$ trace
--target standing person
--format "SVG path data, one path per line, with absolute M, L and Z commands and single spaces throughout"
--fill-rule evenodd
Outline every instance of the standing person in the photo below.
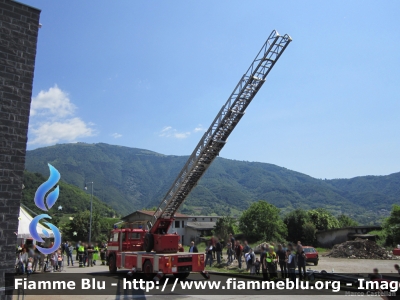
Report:
M 213 259 L 215 259 L 216 249 L 215 251 L 216 241 L 214 237 L 215 236 L 212 236 L 210 241 L 213 248 L 212 247 L 212 251 Z
M 86 265 L 88 261 L 88 244 L 86 243 L 84 243 L 84 257 L 83 259 L 84 265 L 86 268 Z
M 296 256 L 295 257 L 295 263 L 297 269 L 297 258 L 296 251 L 297 247 L 296 249 L 294 248 L 292 243 L 289 243 L 288 246 L 288 250 L 290 250 L 292 255 Z
M 216 238 L 215 250 L 217 257 L 217 263 L 220 264 L 221 264 L 221 258 L 222 250 L 222 246 L 219 240 L 217 239 Z
M 283 249 L 282 245 L 278 245 L 278 250 L 276 253 L 281 272 L 281 276 L 282 278 L 286 278 L 288 277 L 287 264 L 287 254 L 285 250 Z
M 80 260 L 79 259 L 79 248 L 81 245 L 82 244 L 80 240 L 76 245 L 76 252 L 77 250 L 76 255 L 76 261 Z
M 210 263 L 210 267 L 212 266 L 213 258 L 212 254 L 213 250 L 212 242 L 210 240 L 209 245 L 206 249 L 206 256 L 205 267 L 207 264 L 209 260 Z
M 93 257 L 94 249 L 92 244 L 91 244 L 87 246 L 87 267 L 93 267 Z
M 198 250 L 196 246 L 195 245 L 194 241 L 191 241 L 191 245 L 189 249 L 189 252 L 192 253 L 198 253 Z
M 297 250 L 296 254 L 298 267 L 299 275 L 299 279 L 302 280 L 304 274 L 304 279 L 306 279 L 306 257 L 302 247 L 300 243 L 299 245 L 298 243 Z
M 61 272 L 63 260 L 63 256 L 64 256 L 61 250 L 58 250 L 56 256 L 57 254 L 56 258 L 57 256 L 57 269 L 60 273 Z M 64 249 L 65 251 L 65 248 Z
M 234 237 L 232 233 L 230 233 L 229 236 L 230 241 L 232 249 L 233 251 L 236 245 L 236 242 Z M 233 253 L 234 257 L 232 258 L 234 259 L 236 258 L 235 253 Z
M 55 252 L 51 253 L 51 258 L 50 256 L 51 264 L 51 272 L 53 272 L 57 270 L 58 261 L 57 252 L 56 250 Z
M 34 253 L 33 260 L 32 272 L 36 272 L 36 270 L 40 260 L 40 253 L 36 247 L 36 245 L 33 245 L 33 249 Z
M 271 279 L 277 278 L 276 263 L 276 254 L 271 246 L 269 249 L 269 252 L 266 253 L 266 257 L 267 267 L 270 278 Z
M 250 248 L 249 253 L 250 258 L 249 261 L 249 265 L 250 273 L 251 275 L 255 275 L 256 273 L 255 269 L 255 265 L 256 261 L 255 254 L 252 248 Z
M 96 261 L 98 260 L 99 246 L 97 245 L 96 244 L 94 248 L 93 259 L 93 264 L 96 265 Z
M 243 253 L 244 257 L 246 257 L 245 261 L 246 263 L 246 268 L 248 271 L 250 267 L 249 266 L 249 261 L 250 260 L 246 259 L 250 257 L 246 254 L 249 254 L 250 248 L 250 246 L 249 246 L 247 241 L 245 239 L 243 249 Z
M 231 264 L 233 261 L 234 252 L 233 254 L 232 244 L 229 241 L 227 244 L 227 250 L 228 264 Z
M 101 249 L 101 255 L 100 253 L 101 257 L 102 265 L 105 265 L 106 263 L 106 256 L 107 248 L 104 242 Z
M 84 257 L 84 253 L 85 251 L 83 243 L 82 245 L 81 243 L 77 249 L 77 256 L 79 260 L 79 267 L 83 267 L 85 266 Z
M 26 271 L 26 265 L 28 261 L 28 255 L 25 246 L 19 254 L 19 261 L 20 269 L 23 275 Z
M 44 271 L 44 267 L 45 263 L 46 255 L 42 253 L 40 253 L 39 264 L 39 271 Z
M 262 245 L 261 248 L 260 261 L 262 270 L 263 280 L 265 281 L 269 280 L 268 270 L 267 266 L 266 257 L 266 249 L 264 245 Z
M 73 246 L 71 245 L 67 245 L 69 246 L 65 248 L 65 252 L 67 256 L 67 261 L 69 267 L 70 265 L 70 261 L 72 266 L 73 266 L 73 260 L 72 256 L 73 250 Z
M 291 252 L 290 246 L 287 251 L 287 264 L 289 276 L 289 279 L 294 282 L 296 279 L 295 271 L 296 267 L 295 261 L 295 257 Z
M 236 241 L 235 254 L 238 261 L 238 268 L 241 269 L 242 267 L 242 260 L 243 248 L 241 244 L 240 245 L 240 241 Z
M 260 273 L 260 268 L 261 264 L 258 258 L 256 258 L 255 265 L 254 263 L 256 275 L 259 275 Z

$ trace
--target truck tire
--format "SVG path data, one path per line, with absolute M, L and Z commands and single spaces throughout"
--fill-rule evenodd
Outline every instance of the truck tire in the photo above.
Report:
M 109 272 L 113 274 L 117 272 L 116 259 L 115 255 L 110 255 L 108 260 Z
M 318 265 L 318 261 L 316 261 L 315 263 L 314 261 L 314 266 L 317 266 Z
M 145 279 L 146 280 L 153 280 L 153 279 L 155 276 L 153 269 L 152 262 L 151 264 L 150 260 L 146 260 L 143 265 L 143 271 Z
M 146 233 L 144 241 L 144 247 L 146 252 L 151 252 L 153 250 L 154 244 L 154 238 L 152 234 L 150 233 Z
M 175 278 L 180 279 L 178 280 L 183 280 L 187 278 L 190 274 L 190 272 L 185 272 L 181 273 L 175 273 L 173 274 Z

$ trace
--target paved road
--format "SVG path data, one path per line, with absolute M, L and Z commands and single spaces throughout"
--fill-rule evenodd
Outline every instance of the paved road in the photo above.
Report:
M 76 267 L 66 267 L 64 271 L 59 273 L 50 273 L 35 275 L 35 277 L 46 276 L 42 278 L 53 278 L 58 277 L 59 280 L 74 280 L 79 283 L 82 277 L 89 278 L 94 278 L 99 281 L 104 279 L 107 287 L 106 292 L 97 290 L 91 291 L 86 295 L 66 295 L 61 289 L 57 295 L 31 295 L 27 290 L 25 295 L 24 300 L 87 300 L 95 298 L 97 300 L 114 300 L 137 299 L 194 299 L 192 300 L 201 299 L 207 300 L 220 299 L 240 299 L 244 298 L 259 299 L 264 299 L 267 294 L 265 290 L 253 290 L 250 295 L 249 290 L 236 290 L 231 294 L 226 290 L 220 289 L 216 291 L 220 295 L 211 295 L 204 290 L 197 290 L 192 287 L 192 290 L 186 290 L 178 283 L 173 291 L 171 291 L 175 281 L 174 277 L 168 277 L 168 282 L 162 281 L 159 285 L 159 291 L 165 283 L 165 290 L 163 295 L 155 294 L 146 294 L 145 289 L 123 289 L 123 284 L 127 282 L 132 282 L 132 278 L 127 277 L 125 272 L 121 271 L 116 275 L 109 275 L 107 267 L 103 266 L 97 266 L 86 268 L 80 268 Z M 344 292 L 334 293 L 330 291 L 328 296 L 321 293 L 317 295 L 311 295 L 306 291 L 298 291 L 295 296 L 290 296 L 291 299 L 340 299 L 344 297 Z M 289 297 L 284 291 L 280 292 L 275 291 L 268 294 L 268 299 L 285 299 Z M 191 274 L 188 281 L 193 283 L 206 281 L 198 274 Z M 225 285 L 229 276 L 213 275 L 211 280 L 218 281 Z M 247 283 L 246 279 L 237 278 L 236 281 L 242 280 Z M 115 283 L 115 287 L 109 287 L 111 283 Z M 142 277 L 134 277 L 139 281 Z M 367 299 L 378 299 L 375 297 L 370 297 Z M 19 299 L 15 295 L 13 299 Z

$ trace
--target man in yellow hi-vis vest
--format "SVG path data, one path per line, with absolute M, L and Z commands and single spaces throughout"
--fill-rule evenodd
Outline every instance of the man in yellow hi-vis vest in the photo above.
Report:
M 96 265 L 96 260 L 98 260 L 99 247 L 97 245 L 94 247 L 93 260 L 93 264 Z
M 79 259 L 79 267 L 84 267 L 84 264 L 83 259 L 85 250 L 83 245 L 81 244 L 80 244 L 77 251 Z
M 276 263 L 276 254 L 274 251 L 273 247 L 270 247 L 268 252 L 267 252 L 265 257 L 267 265 L 267 267 L 270 278 L 271 279 L 277 278 Z

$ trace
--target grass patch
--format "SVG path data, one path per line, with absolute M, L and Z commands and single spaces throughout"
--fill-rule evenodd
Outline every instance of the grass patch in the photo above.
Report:
M 319 254 L 328 252 L 332 249 L 326 248 L 316 247 L 315 249 L 317 250 Z

